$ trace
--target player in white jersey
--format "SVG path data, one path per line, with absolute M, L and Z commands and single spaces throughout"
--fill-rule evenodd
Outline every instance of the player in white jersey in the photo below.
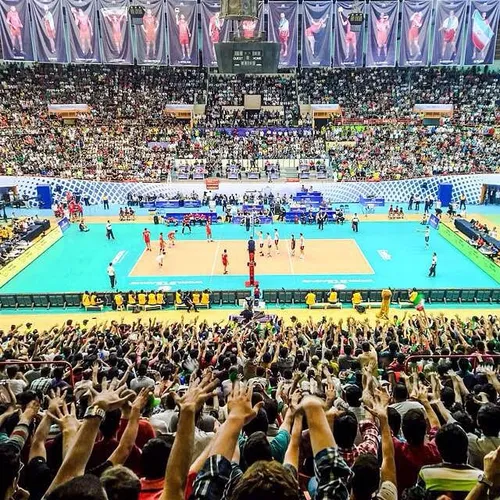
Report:
M 300 255 L 300 259 L 304 259 L 305 241 L 304 237 L 302 233 L 300 233 L 299 242 Z
M 272 245 L 273 244 L 272 239 L 270 233 L 267 233 L 266 237 L 267 249 L 267 257 L 271 257 L 271 253 Z
M 263 252 L 264 245 L 264 241 L 263 232 L 261 231 L 259 231 L 258 236 L 259 252 L 260 252 L 259 254 L 260 256 L 264 256 L 264 250 Z
M 274 242 L 276 250 L 276 253 L 279 254 L 279 234 L 277 229 L 274 229 Z

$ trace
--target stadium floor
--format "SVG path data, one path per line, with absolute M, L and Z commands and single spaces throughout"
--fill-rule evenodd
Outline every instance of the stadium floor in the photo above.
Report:
M 464 288 L 468 287 L 483 288 L 498 287 L 497 283 L 450 244 L 435 231 L 431 230 L 430 249 L 425 249 L 422 227 L 417 221 L 375 222 L 361 218 L 359 233 L 353 233 L 349 222 L 342 225 L 326 225 L 324 231 L 319 231 L 316 225 L 274 224 L 260 228 L 265 234 L 278 227 L 281 239 L 279 256 L 273 249 L 271 258 L 257 256 L 256 276 L 263 289 L 294 289 L 321 288 L 354 289 L 391 287 L 398 288 Z M 62 238 L 2 288 L 2 293 L 34 293 L 69 292 L 86 290 L 111 291 L 106 269 L 109 262 L 114 262 L 119 290 L 161 288 L 165 290 L 186 289 L 242 289 L 247 276 L 246 241 L 249 235 L 243 227 L 228 224 L 212 226 L 215 243 L 206 243 L 204 227 L 194 227 L 192 234 L 182 235 L 179 228 L 177 245 L 172 249 L 167 249 L 163 268 L 159 268 L 155 258 L 158 251 L 144 252 L 142 233 L 145 222 L 114 224 L 115 241 L 105 239 L 105 224 L 89 223 L 89 233 L 80 233 L 76 225 L 71 225 Z M 289 254 L 289 239 L 292 232 L 298 240 L 299 232 L 303 232 L 306 240 L 304 261 Z M 433 278 L 427 276 L 433 251 L 438 255 L 437 277 Z M 229 254 L 229 275 L 223 275 L 220 255 L 227 246 Z M 167 233 L 168 228 L 148 223 L 154 243 L 160 232 Z

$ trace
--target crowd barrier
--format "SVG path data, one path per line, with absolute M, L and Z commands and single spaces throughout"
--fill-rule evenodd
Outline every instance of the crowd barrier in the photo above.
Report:
M 82 293 L 25 294 L 0 294 L 0 308 L 5 309 L 64 308 L 80 308 Z M 500 304 L 500 288 L 498 289 L 424 289 L 420 291 L 425 298 L 426 303 L 433 304 Z M 282 289 L 278 290 L 264 290 L 262 298 L 269 305 L 304 305 L 305 297 L 309 290 L 289 290 Z M 250 290 L 234 290 L 230 291 L 210 291 L 210 305 L 215 306 L 235 306 L 250 295 Z M 382 299 L 382 289 L 371 289 L 369 290 L 359 290 L 362 295 L 364 303 L 380 303 Z M 409 293 L 406 289 L 392 290 L 392 305 L 408 305 Z M 343 304 L 350 304 L 354 290 L 338 290 L 338 301 Z M 104 307 L 113 307 L 114 293 L 97 293 L 98 298 L 102 300 Z M 316 295 L 316 303 L 327 302 L 329 289 L 311 289 Z M 164 307 L 174 306 L 175 292 L 164 292 Z

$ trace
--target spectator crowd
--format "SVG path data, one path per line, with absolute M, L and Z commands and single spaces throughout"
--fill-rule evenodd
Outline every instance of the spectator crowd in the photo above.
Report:
M 346 320 L 275 318 L 266 323 L 209 322 L 181 317 L 177 322 L 150 320 L 96 322 L 70 320 L 43 331 L 30 323 L 13 326 L 1 332 L 2 344 L 0 374 L 0 494 L 2 498 L 95 499 L 287 500 L 308 497 L 316 499 L 411 499 L 443 498 L 475 500 L 497 497 L 500 486 L 499 326 L 496 315 L 465 318 L 417 313 L 382 322 L 350 317 Z

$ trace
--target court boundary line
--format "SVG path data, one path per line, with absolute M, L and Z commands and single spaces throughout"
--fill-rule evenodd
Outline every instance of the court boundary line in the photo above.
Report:
M 371 273 L 365 273 L 368 274 L 376 274 L 374 270 L 369 261 L 365 255 L 357 241 L 358 240 L 352 239 L 354 242 L 363 259 L 364 259 L 366 263 L 371 270 Z
M 130 273 L 126 276 L 129 277 L 133 277 L 132 274 L 134 270 L 142 259 L 147 250 L 147 248 L 144 248 L 142 252 L 129 272 Z M 152 251 L 151 253 L 153 253 Z
M 219 239 L 217 242 L 217 246 L 214 257 L 212 265 L 210 277 L 209 281 L 210 283 L 212 279 L 215 275 L 215 271 L 217 259 L 219 254 L 220 246 L 221 241 Z

